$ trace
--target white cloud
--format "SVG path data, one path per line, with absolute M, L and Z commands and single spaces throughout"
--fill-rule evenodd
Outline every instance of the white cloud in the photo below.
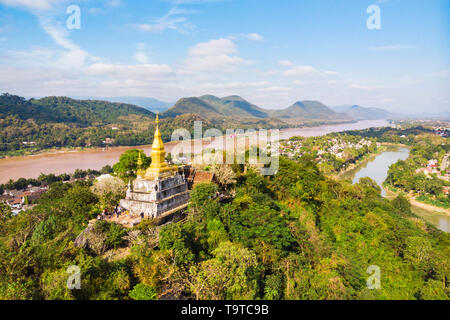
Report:
M 188 73 L 195 71 L 221 70 L 223 72 L 231 71 L 240 66 L 251 63 L 236 55 L 238 52 L 233 41 L 229 39 L 221 38 L 198 44 L 188 50 L 188 58 L 185 62 L 185 67 L 183 72 Z
M 291 91 L 292 89 L 287 87 L 275 86 L 269 86 L 271 87 L 266 87 L 257 89 L 257 91 L 268 92 L 280 93 L 287 92 Z
M 246 34 L 245 37 L 250 40 L 255 41 L 263 41 L 263 37 L 260 35 L 256 33 L 252 33 L 250 34 Z
M 166 65 L 149 64 L 131 65 L 108 64 L 104 63 L 96 63 L 91 65 L 84 69 L 85 73 L 92 76 L 107 76 L 113 78 L 120 78 L 139 79 L 149 81 L 158 81 L 162 79 L 167 79 L 174 76 L 173 70 L 170 66 Z
M 138 43 L 137 46 L 137 50 L 135 54 L 134 53 L 134 58 L 138 63 L 145 64 L 149 64 L 149 61 L 148 56 L 150 53 L 147 47 L 147 44 L 145 43 Z
M 292 61 L 287 60 L 280 60 L 279 63 L 279 65 L 287 67 L 291 67 L 295 65 L 291 62 Z
M 450 78 L 450 70 L 440 70 L 442 71 L 435 72 L 430 75 L 434 77 L 445 78 Z
M 196 45 L 188 50 L 188 54 L 192 56 L 210 56 L 226 54 L 236 54 L 237 50 L 235 44 L 229 39 L 222 38 L 215 40 L 211 40 L 207 42 L 200 43 Z
M 338 73 L 334 71 L 326 71 L 324 72 L 320 71 L 312 66 L 298 66 L 294 65 L 291 61 L 285 60 L 281 60 L 280 62 L 279 60 L 279 65 L 289 68 L 283 72 L 283 76 L 288 77 L 304 77 L 319 76 L 323 77 L 334 76 L 338 75 Z
M 29 9 L 40 10 L 47 10 L 51 9 L 54 5 L 68 2 L 68 0 L 0 0 L 0 3 L 10 6 L 24 7 Z
M 186 17 L 181 15 L 186 15 L 196 13 L 196 11 L 191 11 L 175 7 L 170 10 L 166 15 L 160 18 L 153 20 L 152 23 L 142 24 L 137 25 L 138 29 L 145 32 L 159 33 L 164 31 L 168 29 L 176 31 L 183 34 L 187 34 L 191 32 L 197 27 L 188 21 Z
M 313 67 L 311 66 L 293 66 L 293 67 L 287 70 L 283 73 L 284 76 L 289 77 L 298 77 L 310 75 L 317 74 L 320 72 Z
M 65 50 L 61 52 L 61 56 L 59 60 L 55 62 L 62 68 L 72 67 L 73 68 L 79 68 L 85 65 L 88 58 L 94 61 L 100 60 L 99 59 L 91 55 L 86 51 L 82 49 L 69 38 L 70 34 L 68 30 L 63 26 L 61 22 L 56 22 L 51 16 L 43 14 L 38 14 L 39 21 L 41 26 L 48 35 L 60 46 Z
M 111 8 L 117 8 L 123 5 L 123 1 L 121 0 L 109 0 L 105 2 L 104 2 L 102 6 L 100 7 L 93 7 L 88 9 L 88 12 L 91 14 L 97 15 L 98 14 L 104 14 Z
M 134 55 L 135 60 L 139 63 L 143 64 L 147 64 L 149 63 L 148 58 L 146 54 L 146 53 L 138 51 Z
M 244 82 L 236 81 L 238 82 L 218 83 L 204 83 L 199 85 L 200 88 L 204 90 L 214 90 L 219 89 L 217 90 L 228 89 L 236 89 L 234 90 L 245 88 L 255 88 L 266 86 L 270 84 L 270 83 L 265 81 L 255 82 Z
M 228 0 L 166 0 L 164 1 L 176 4 L 199 4 L 208 3 L 221 2 L 230 1 Z
M 395 45 L 391 45 L 381 46 L 371 47 L 370 50 L 375 51 L 398 51 L 403 50 L 412 49 L 413 47 L 409 45 L 397 44 Z
M 368 91 L 372 91 L 385 88 L 384 86 L 370 85 L 365 85 L 354 83 L 352 84 L 351 84 L 348 86 L 352 89 L 358 89 Z
M 123 4 L 122 0 L 108 0 L 107 2 L 106 0 L 105 6 L 110 7 L 118 7 L 122 5 Z

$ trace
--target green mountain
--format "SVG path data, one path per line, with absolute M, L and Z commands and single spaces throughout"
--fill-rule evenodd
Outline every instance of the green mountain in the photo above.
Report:
M 144 97 L 123 96 L 119 97 L 90 97 L 86 99 L 102 100 L 112 102 L 117 102 L 134 105 L 142 107 L 153 112 L 164 112 L 175 104 L 172 102 L 168 102 L 162 101 L 154 98 Z M 80 98 L 83 99 L 85 98 Z
M 221 98 L 211 95 L 205 95 L 205 96 L 180 99 L 175 105 L 163 114 L 164 117 L 171 117 L 183 114 L 199 114 L 208 119 L 213 120 L 223 120 L 227 118 L 231 118 L 235 121 L 237 120 L 241 121 L 244 119 L 269 119 L 276 120 L 281 123 L 287 120 L 349 120 L 349 116 L 345 114 L 337 113 L 318 101 L 300 101 L 288 108 L 280 110 L 269 110 L 261 108 L 253 104 L 238 96 L 230 96 Z
M 131 115 L 135 115 L 146 116 L 154 118 L 155 114 L 148 110 L 134 105 L 96 100 L 77 100 L 66 97 L 47 97 L 39 99 L 32 99 L 26 100 L 25 98 L 8 94 L 4 94 L 0 96 L 0 118 L 4 118 L 7 116 L 15 116 L 22 120 L 27 120 L 31 119 L 39 123 L 46 123 L 50 122 L 59 123 L 69 123 L 84 126 L 108 124 L 118 122 L 120 117 L 125 117 Z
M 269 114 L 273 117 L 284 119 L 298 119 L 321 120 L 331 120 L 348 119 L 348 115 L 337 113 L 325 105 L 320 102 L 316 101 L 299 101 L 294 104 L 286 109 L 273 111 Z
M 367 120 L 386 119 L 395 115 L 383 109 L 370 107 L 364 107 L 357 105 L 349 106 L 351 105 L 343 105 L 339 106 L 333 107 L 333 110 L 337 112 L 345 113 L 352 117 L 353 119 L 358 120 Z
M 221 98 L 211 95 L 203 95 L 205 96 L 198 97 L 182 98 L 171 108 L 164 113 L 163 114 L 164 117 L 172 117 L 178 115 L 190 113 L 199 114 L 209 119 L 218 119 L 226 117 L 245 118 L 267 118 L 268 114 L 267 111 L 249 102 L 238 96 L 232 96 Z

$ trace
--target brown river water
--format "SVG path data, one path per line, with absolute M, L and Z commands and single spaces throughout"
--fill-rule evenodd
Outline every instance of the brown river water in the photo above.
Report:
M 118 161 L 122 153 L 130 149 L 142 149 L 149 155 L 151 151 L 151 145 L 144 146 L 124 147 L 116 147 L 105 149 L 90 149 L 78 151 L 72 151 L 49 153 L 29 156 L 0 159 L 0 183 L 4 183 L 11 179 L 15 180 L 22 177 L 27 178 L 36 178 L 42 173 L 48 174 L 51 173 L 59 174 L 64 173 L 71 173 L 78 169 L 100 169 L 107 164 L 112 165 Z M 280 130 L 280 139 L 287 139 L 293 136 L 319 136 L 334 132 L 340 132 L 350 130 L 359 130 L 372 127 L 381 127 L 389 125 L 387 121 L 383 120 L 368 120 L 352 123 L 319 126 L 304 128 L 293 128 Z M 422 211 L 416 212 L 418 208 L 413 208 L 414 212 L 444 231 L 449 232 L 450 222 L 448 216 L 420 209 Z M 384 165 L 379 168 L 380 170 L 373 172 L 357 169 L 353 174 L 357 171 L 356 176 L 370 176 L 375 179 L 380 175 L 385 175 L 387 170 L 388 166 Z M 170 152 L 178 142 L 165 143 L 166 151 Z M 210 141 L 203 141 L 203 149 L 214 144 Z M 387 155 L 380 155 L 375 162 L 378 163 Z M 383 181 L 385 177 L 383 176 L 379 183 Z
M 151 145 L 145 146 L 123 147 L 116 147 L 105 149 L 97 149 L 48 153 L 22 157 L 16 157 L 0 159 L 0 183 L 4 183 L 11 179 L 16 180 L 21 177 L 28 178 L 36 178 L 42 173 L 48 174 L 52 173 L 56 174 L 71 173 L 78 169 L 93 169 L 98 170 L 107 164 L 112 165 L 118 161 L 122 153 L 130 149 L 142 149 L 149 155 L 151 150 Z M 318 136 L 327 134 L 333 132 L 339 132 L 349 130 L 358 130 L 373 127 L 381 127 L 389 125 L 387 121 L 383 120 L 366 120 L 352 123 L 316 126 L 316 127 L 293 128 L 280 130 L 280 139 L 287 139 L 293 136 Z M 167 152 L 170 152 L 177 142 L 170 142 L 165 144 Z M 206 147 L 209 143 L 204 144 Z

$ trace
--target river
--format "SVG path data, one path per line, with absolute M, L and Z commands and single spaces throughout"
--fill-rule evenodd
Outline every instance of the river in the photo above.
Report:
M 107 165 L 111 165 L 115 163 L 119 160 L 121 154 L 127 150 L 137 148 L 142 149 L 149 155 L 151 150 L 151 144 L 146 146 L 124 147 L 116 147 L 105 149 L 93 149 L 68 151 L 64 152 L 47 153 L 29 156 L 0 159 L 0 183 L 4 183 L 11 179 L 16 180 L 21 177 L 28 178 L 36 178 L 42 173 L 48 174 L 52 173 L 56 174 L 71 173 L 78 169 L 94 169 L 98 170 Z M 293 128 L 280 130 L 280 139 L 287 139 L 293 136 L 318 136 L 327 134 L 333 132 L 338 132 L 350 130 L 358 130 L 373 127 L 383 127 L 389 125 L 386 120 L 366 120 L 353 123 L 349 123 L 330 125 L 325 125 L 313 127 Z M 165 144 L 167 152 L 171 152 L 176 143 L 170 142 Z
M 353 183 L 357 183 L 361 177 L 369 177 L 375 181 L 381 186 L 387 177 L 387 173 L 390 165 L 400 160 L 405 160 L 409 155 L 409 149 L 401 147 L 388 146 L 387 150 L 383 152 L 379 155 L 367 161 L 365 161 L 355 168 L 343 174 L 341 178 L 346 179 L 350 179 Z M 435 226 L 439 229 L 445 232 L 450 232 L 450 216 L 440 213 L 426 210 L 422 208 L 412 205 L 411 208 L 413 212 Z M 387 195 L 385 190 L 382 187 L 382 195 L 388 198 L 392 198 L 392 195 Z

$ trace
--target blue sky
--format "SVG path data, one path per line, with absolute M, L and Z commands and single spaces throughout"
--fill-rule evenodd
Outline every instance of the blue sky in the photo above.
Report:
M 330 105 L 355 104 L 380 107 L 396 112 L 444 112 L 450 110 L 450 0 L 307 0 L 158 0 L 136 1 L 114 0 L 99 1 L 31 0 L 0 0 L 0 91 L 26 96 L 66 95 L 71 96 L 131 96 L 150 97 L 173 102 L 182 97 L 209 94 L 221 96 L 237 94 L 258 105 L 270 108 L 284 108 L 299 100 L 318 100 Z M 380 7 L 381 30 L 369 30 L 365 24 L 370 15 L 366 11 L 371 4 Z M 65 12 L 71 4 L 80 7 L 80 29 L 67 29 L 66 21 L 70 15 Z

